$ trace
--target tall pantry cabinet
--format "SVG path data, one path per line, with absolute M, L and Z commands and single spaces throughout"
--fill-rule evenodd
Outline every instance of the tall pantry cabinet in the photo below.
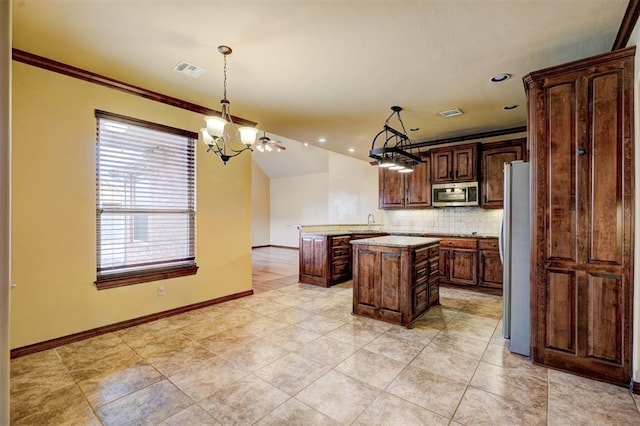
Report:
M 619 384 L 630 384 L 632 355 L 634 199 L 633 72 L 635 48 L 629 48 L 531 73 L 524 79 L 528 100 L 528 137 L 532 167 L 532 358 L 536 363 Z

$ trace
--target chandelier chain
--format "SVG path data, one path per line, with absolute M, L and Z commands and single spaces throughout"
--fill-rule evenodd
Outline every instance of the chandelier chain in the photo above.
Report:
M 223 97 L 226 101 L 227 97 L 227 56 L 225 55 L 223 55 L 224 59 L 223 76 L 224 74 L 223 87 Z

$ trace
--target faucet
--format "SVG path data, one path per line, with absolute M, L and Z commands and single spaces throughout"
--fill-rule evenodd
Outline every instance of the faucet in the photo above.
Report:
M 371 213 L 369 213 L 367 217 L 367 229 L 370 230 L 372 224 L 375 224 L 375 219 L 373 214 Z

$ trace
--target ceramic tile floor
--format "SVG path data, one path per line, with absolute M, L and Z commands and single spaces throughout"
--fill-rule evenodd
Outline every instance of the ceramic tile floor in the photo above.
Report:
M 501 298 L 452 289 L 441 289 L 441 305 L 431 309 L 411 330 L 351 315 L 352 291 L 348 284 L 327 289 L 296 284 L 34 354 L 11 361 L 11 424 L 75 424 L 133 425 L 138 424 L 196 425 L 240 424 L 277 425 L 433 425 L 485 424 L 496 425 L 640 425 L 639 398 L 618 387 L 531 365 L 525 358 L 507 352 L 501 334 Z

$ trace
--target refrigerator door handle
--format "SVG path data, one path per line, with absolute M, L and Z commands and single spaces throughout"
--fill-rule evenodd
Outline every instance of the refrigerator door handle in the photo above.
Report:
M 500 260 L 504 268 L 504 228 L 505 224 L 504 217 L 504 211 L 501 216 L 501 219 L 499 233 L 499 238 L 498 244 L 499 242 L 499 252 Z
M 511 246 L 511 213 L 512 167 L 510 163 L 504 163 L 504 205 L 501 232 L 501 243 L 500 245 L 503 262 L 503 337 L 509 340 L 511 332 Z

